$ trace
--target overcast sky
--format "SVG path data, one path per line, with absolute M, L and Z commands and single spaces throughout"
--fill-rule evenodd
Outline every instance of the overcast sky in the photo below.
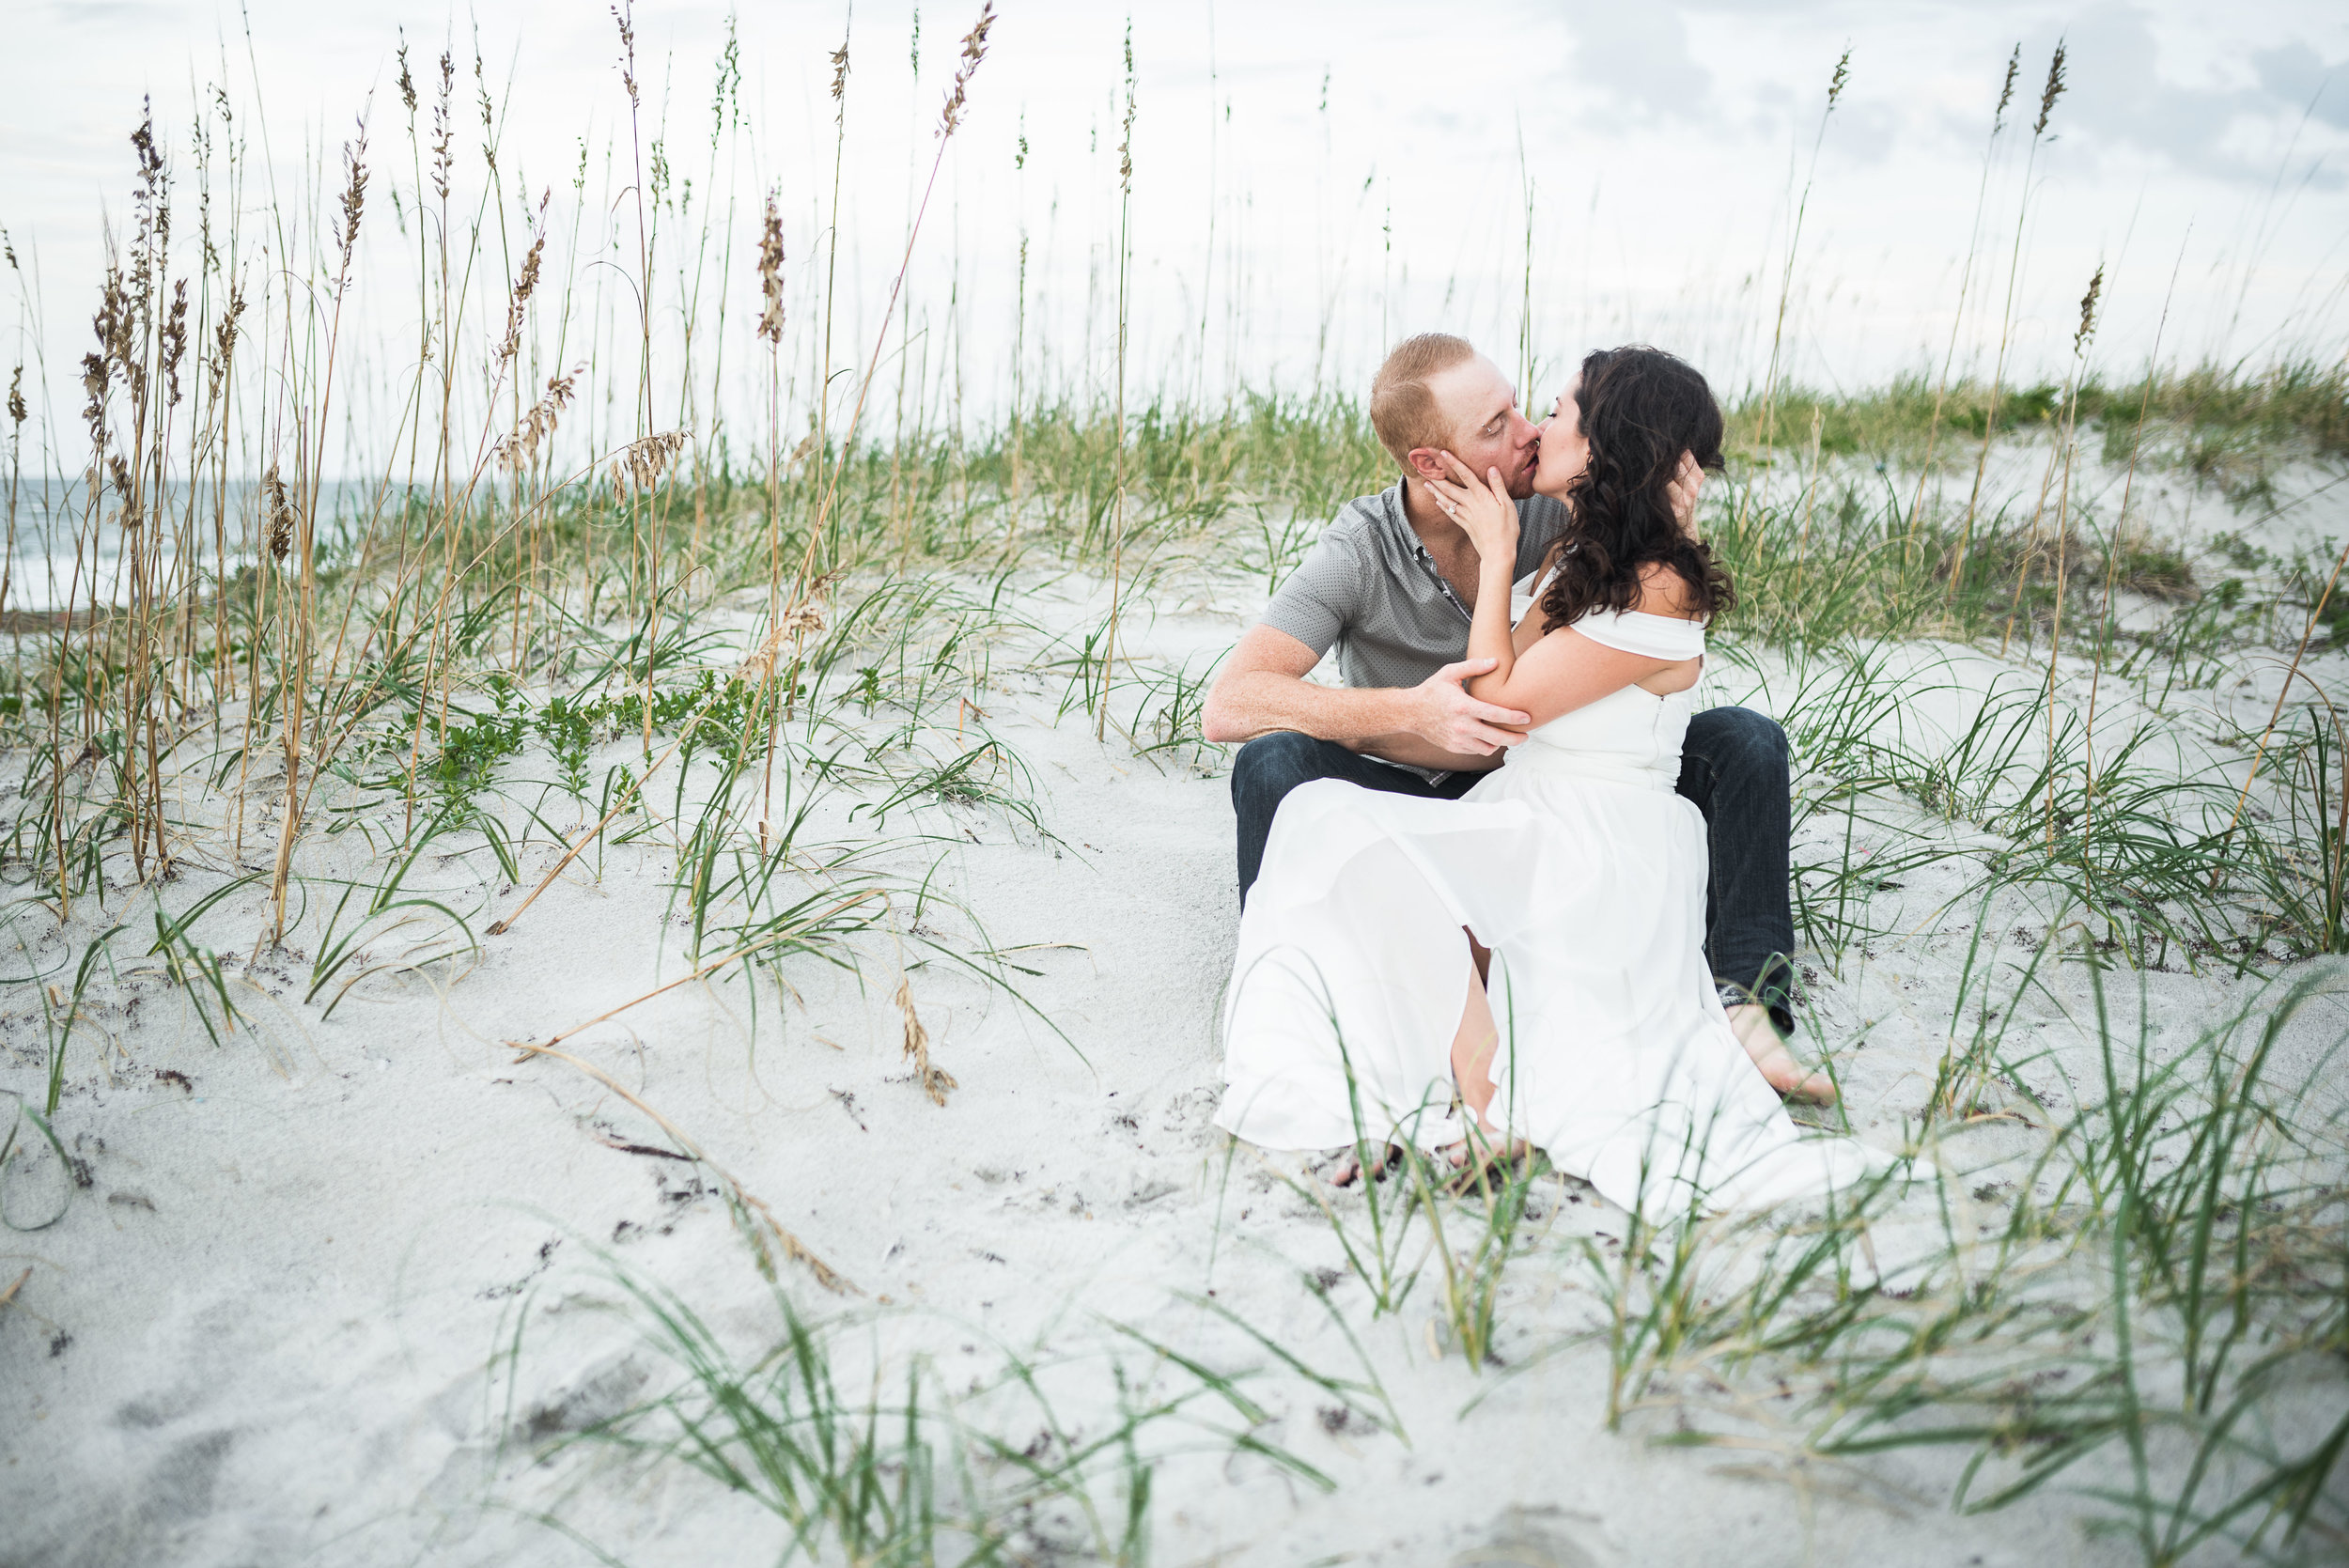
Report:
M 1996 97 L 2010 50 L 2021 44 L 2021 79 L 1989 183 L 1974 296 L 1991 301 L 1961 338 L 1961 361 L 1987 365 L 2049 53 L 2066 41 L 2069 86 L 2035 155 L 2015 351 L 2030 371 L 2061 365 L 2090 272 L 2106 266 L 2108 315 L 2094 351 L 2116 373 L 2142 361 L 2176 269 L 2164 358 L 2341 355 L 2349 325 L 2349 6 L 2293 1 L 2255 5 L 1728 3 L 1401 4 L 1155 0 L 1135 8 L 1134 361 L 1146 386 L 1361 380 L 1391 337 L 1435 325 L 1468 331 L 1514 365 L 1528 310 L 1538 399 L 1585 348 L 1636 336 L 1685 351 L 1731 388 L 1757 378 L 1768 358 L 1794 204 L 1818 146 L 1784 337 L 1794 375 L 1845 387 L 1938 361 L 1951 331 Z M 385 0 L 252 0 L 249 43 L 237 8 L 125 0 L 13 0 L 0 70 L 0 224 L 39 269 L 52 396 L 65 407 L 100 269 L 102 223 L 124 212 L 140 95 L 151 94 L 183 179 L 191 102 L 224 83 L 258 155 L 265 136 L 282 199 L 369 112 L 377 173 L 369 243 L 392 246 L 386 186 L 412 183 L 393 76 L 400 27 L 419 66 L 452 46 L 467 101 L 475 37 L 506 114 L 501 171 L 567 199 L 584 137 L 600 183 L 604 147 L 628 132 L 612 17 L 591 0 L 487 0 L 468 13 Z M 1127 13 L 1111 4 L 1007 0 L 929 218 L 910 295 L 915 320 L 938 328 L 953 290 L 972 397 L 992 396 L 1006 376 L 1020 232 L 1030 236 L 1031 362 L 1049 344 L 1056 377 L 1102 381 Z M 972 0 L 923 6 L 916 81 L 910 6 L 862 0 L 853 16 L 842 245 L 847 337 L 877 318 L 904 234 L 913 159 L 924 159 Z M 846 7 L 763 3 L 739 17 L 749 132 L 729 187 L 746 203 L 770 184 L 783 192 L 796 314 L 812 299 L 830 169 L 829 62 Z M 706 194 L 712 75 L 729 8 L 701 0 L 640 0 L 636 19 L 648 116 L 666 115 L 670 163 Z M 575 268 L 634 232 L 590 223 Z M 1850 80 L 1819 138 L 1830 70 L 1848 46 Z M 479 182 L 476 122 L 460 116 L 461 178 Z M 30 355 L 21 318 L 0 352 Z M 397 320 L 397 287 L 371 306 Z

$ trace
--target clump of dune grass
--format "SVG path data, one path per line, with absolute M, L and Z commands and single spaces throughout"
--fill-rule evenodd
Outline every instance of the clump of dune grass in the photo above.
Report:
M 2134 1028 L 2112 1017 L 2102 970 L 2091 964 L 2093 1079 L 2066 1084 L 2062 1103 L 2036 1104 L 2007 1090 L 1998 1112 L 1937 1117 L 1919 1129 L 1930 1204 L 1890 1179 L 1794 1226 L 1704 1219 L 1627 1238 L 1614 1255 L 1582 1244 L 1607 1322 L 1595 1330 L 1615 1369 L 1609 1412 L 1683 1446 L 1729 1445 L 1786 1464 L 1859 1464 L 1895 1450 L 1952 1449 L 1966 1455 L 1951 1501 L 1961 1513 L 1994 1511 L 2043 1492 L 2069 1491 L 2109 1520 L 2150 1565 L 2205 1560 L 2220 1549 L 2271 1561 L 2322 1560 L 2349 1540 L 2349 1505 L 2333 1475 L 2349 1442 L 2348 1389 L 2340 1365 L 2349 1203 L 2341 1187 L 2342 1128 L 2324 1085 L 2341 1041 L 2304 1077 L 2280 1070 L 2279 1043 L 2325 991 L 2322 980 L 2261 993 L 2181 1050 L 2154 1047 L 2150 1004 L 2140 1001 Z M 2002 1027 L 1965 1046 L 2008 1084 L 2019 1079 Z M 1996 1155 L 1974 1129 L 1999 1124 L 2030 1130 L 2024 1152 Z
M 1259 1397 L 1275 1375 L 1259 1367 L 1213 1365 L 1123 1325 L 1108 1325 L 1105 1342 L 1080 1351 L 1017 1353 L 988 1342 L 992 1362 L 977 1375 L 946 1374 L 927 1357 L 883 1357 L 876 1330 L 913 1315 L 902 1310 L 828 1317 L 807 1314 L 781 1286 L 770 1285 L 768 1336 L 743 1349 L 729 1342 L 688 1300 L 599 1250 L 625 1312 L 667 1370 L 651 1398 L 574 1430 L 525 1415 L 515 1434 L 542 1463 L 578 1446 L 617 1450 L 644 1468 L 674 1465 L 754 1503 L 772 1519 L 764 1552 L 777 1562 L 1011 1565 L 1051 1560 L 1138 1566 L 1150 1560 L 1159 1469 L 1170 1459 L 1218 1455 L 1224 1465 L 1261 1465 L 1321 1491 L 1334 1485 L 1328 1476 L 1262 1433 L 1269 1414 Z M 1308 1366 L 1202 1297 L 1207 1314 L 1274 1355 L 1280 1379 L 1345 1399 L 1372 1390 Z M 517 1372 L 530 1340 L 526 1312 L 506 1337 L 505 1375 Z M 559 1512 L 543 1521 L 595 1548 Z M 1092 1395 L 1113 1389 L 1106 1417 Z
M 2268 366 L 2206 365 L 2190 368 L 2162 368 L 2123 380 L 2087 376 L 2077 389 L 2078 418 L 2097 439 L 2097 453 L 2108 464 L 2125 465 L 2136 447 L 2138 417 L 2142 411 L 2152 438 L 2144 456 L 2149 462 L 2218 483 L 2231 498 L 2257 500 L 2256 479 L 2295 459 L 2337 458 L 2349 448 L 2349 368 L 2306 357 Z M 1779 437 L 1819 420 L 1825 453 L 1910 465 L 1944 465 L 1950 460 L 1936 433 L 1979 439 L 1991 427 L 1990 386 L 1962 377 L 1937 387 L 1921 375 L 1903 375 L 1877 388 L 1835 394 L 1799 386 L 1780 388 L 1771 416 Z M 2016 441 L 2051 437 L 2064 400 L 2061 383 L 2044 381 L 2001 390 L 1996 427 Z M 1757 396 L 1734 400 L 1726 410 L 1732 445 L 1754 458 L 1767 459 L 1782 442 L 1763 441 L 1763 408 Z

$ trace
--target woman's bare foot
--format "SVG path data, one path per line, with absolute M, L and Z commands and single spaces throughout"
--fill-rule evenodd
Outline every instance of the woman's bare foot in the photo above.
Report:
M 1362 1166 L 1359 1152 L 1347 1152 L 1331 1170 L 1328 1179 L 1334 1188 L 1344 1188 L 1356 1185 L 1362 1176 Z M 1383 1145 L 1371 1152 L 1370 1159 L 1370 1176 L 1375 1181 L 1383 1176 L 1387 1169 L 1401 1158 L 1400 1152 L 1390 1145 Z
M 1838 1097 L 1834 1083 L 1826 1073 L 1808 1070 L 1796 1059 L 1777 1032 L 1766 1006 L 1750 1002 L 1727 1008 L 1729 1021 L 1739 1041 L 1770 1086 L 1784 1098 L 1827 1106 L 1835 1104 Z
M 1456 1173 L 1442 1184 L 1444 1189 L 1455 1193 L 1472 1190 L 1486 1172 L 1510 1164 L 1531 1148 L 1520 1140 L 1510 1140 L 1505 1144 L 1494 1138 L 1478 1137 L 1461 1140 L 1438 1151 L 1439 1157 Z M 1359 1155 L 1348 1151 L 1330 1169 L 1327 1177 L 1331 1186 L 1344 1190 L 1361 1181 L 1362 1168 Z M 1391 1145 L 1371 1153 L 1370 1172 L 1373 1181 L 1383 1179 L 1388 1171 L 1403 1163 L 1404 1151 Z
M 1440 1150 L 1441 1156 L 1456 1172 L 1443 1184 L 1443 1189 L 1457 1196 L 1476 1190 L 1484 1183 L 1488 1172 L 1499 1171 L 1506 1173 L 1520 1157 L 1530 1152 L 1531 1147 L 1521 1140 L 1482 1136 L 1460 1141 Z

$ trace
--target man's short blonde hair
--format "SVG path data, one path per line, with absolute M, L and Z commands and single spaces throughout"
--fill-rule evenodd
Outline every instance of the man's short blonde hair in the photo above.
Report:
M 1473 357 L 1475 350 L 1466 339 L 1450 334 L 1425 333 L 1406 339 L 1391 351 L 1373 380 L 1369 415 L 1377 438 L 1406 473 L 1409 473 L 1408 453 L 1416 448 L 1445 448 L 1453 435 L 1427 383 L 1431 378 Z

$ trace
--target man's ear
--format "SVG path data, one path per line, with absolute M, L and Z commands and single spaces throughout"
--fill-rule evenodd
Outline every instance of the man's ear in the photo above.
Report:
M 1432 479 L 1447 479 L 1451 477 L 1439 450 L 1421 447 L 1410 450 L 1407 456 L 1409 475 L 1423 482 Z

